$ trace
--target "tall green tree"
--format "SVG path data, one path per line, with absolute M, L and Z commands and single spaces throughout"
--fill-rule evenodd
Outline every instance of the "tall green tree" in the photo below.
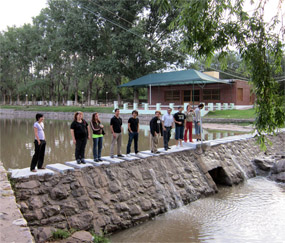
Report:
M 271 23 L 264 22 L 264 10 L 269 4 L 267 0 L 258 1 L 258 6 L 251 15 L 243 8 L 245 1 L 243 0 L 236 1 L 224 0 L 193 0 L 189 1 L 181 0 L 157 0 L 154 2 L 161 7 L 162 14 L 173 11 L 172 9 L 179 9 L 179 15 L 173 23 L 172 27 L 180 30 L 184 37 L 181 42 L 181 46 L 185 52 L 189 53 L 195 57 L 205 57 L 210 64 L 215 52 L 220 52 L 224 58 L 232 47 L 236 49 L 246 63 L 249 71 L 251 81 L 256 98 L 255 104 L 256 114 L 255 127 L 259 135 L 258 140 L 265 149 L 265 137 L 262 132 L 270 133 L 274 133 L 276 128 L 284 126 L 285 113 L 284 110 L 284 97 L 280 96 L 278 89 L 278 84 L 274 81 L 273 76 L 281 72 L 281 63 L 283 52 L 282 48 L 284 45 L 281 41 L 279 35 L 274 32 L 276 25 L 280 21 L 278 18 L 280 12 L 277 8 L 276 15 Z M 281 8 L 283 0 L 279 0 L 278 8 Z

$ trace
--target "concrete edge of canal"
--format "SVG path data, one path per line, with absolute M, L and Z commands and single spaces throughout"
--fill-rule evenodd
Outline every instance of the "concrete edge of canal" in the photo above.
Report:
M 8 179 L 7 172 L 1 161 L 0 163 L 0 196 L 1 200 L 0 213 L 0 227 L 1 237 L 0 239 L 1 243 L 11 242 L 15 242 L 28 243 L 34 242 L 34 239 L 31 233 L 26 221 L 23 216 L 16 201 L 16 199 L 10 183 Z

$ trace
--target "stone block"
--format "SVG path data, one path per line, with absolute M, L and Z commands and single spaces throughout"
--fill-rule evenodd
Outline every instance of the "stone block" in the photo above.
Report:
M 151 209 L 152 205 L 151 201 L 150 201 L 146 199 L 142 199 L 140 202 L 140 206 L 143 211 L 147 211 Z
M 35 180 L 30 180 L 32 181 L 28 181 L 17 184 L 16 187 L 18 189 L 34 189 L 39 187 L 40 186 L 40 182 Z
M 140 208 L 136 205 L 132 205 L 131 207 L 130 205 L 130 209 L 129 212 L 131 216 L 140 215 L 141 213 L 141 212 Z
M 67 189 L 69 188 L 62 186 L 58 187 L 56 187 L 52 189 L 50 193 L 50 197 L 54 200 L 59 200 L 66 199 L 69 195 L 70 190 Z
M 70 237 L 66 239 L 66 242 L 74 243 L 78 242 L 83 243 L 92 243 L 93 241 L 93 237 L 91 233 L 86 231 L 78 231 L 76 232 Z
M 130 153 L 131 156 L 135 156 L 139 158 L 143 158 L 141 159 L 147 158 L 153 156 L 151 154 L 137 153 L 138 154 L 132 153 Z
M 83 230 L 90 229 L 92 226 L 93 217 L 93 213 L 91 212 L 86 212 L 76 215 L 73 216 L 69 218 L 69 221 L 70 227 L 77 229 Z
M 46 166 L 46 168 L 50 169 L 51 170 L 57 171 L 58 172 L 63 173 L 70 170 L 74 170 L 74 168 L 72 167 L 57 163 L 55 164 L 51 164 Z
M 83 164 L 77 164 L 77 162 L 75 161 L 69 161 L 64 163 L 66 164 L 66 165 L 74 168 L 79 169 L 87 167 L 92 167 L 93 165 L 89 163 Z
M 64 203 L 60 205 L 60 212 L 64 215 L 69 216 L 79 213 L 78 205 L 74 202 L 64 202 Z
M 101 158 L 103 159 L 101 160 L 105 160 L 111 163 L 111 164 L 115 164 L 120 163 L 125 161 L 122 159 L 120 159 L 116 157 L 112 158 L 109 156 L 105 156 Z

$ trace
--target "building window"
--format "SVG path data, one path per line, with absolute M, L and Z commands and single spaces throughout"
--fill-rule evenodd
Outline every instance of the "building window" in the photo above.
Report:
M 180 91 L 174 90 L 170 90 L 172 91 L 165 91 L 165 101 L 171 102 L 178 101 L 179 103 L 180 99 Z
M 203 92 L 203 100 L 220 100 L 220 90 L 218 89 L 204 89 Z
M 192 95 L 193 97 L 193 93 L 192 90 L 185 90 L 184 93 L 184 102 L 192 102 L 193 100 Z M 195 101 L 199 102 L 200 100 L 200 90 L 194 90 L 194 101 Z
M 191 91 L 190 90 L 186 90 L 185 92 L 184 90 L 184 102 L 190 102 L 191 100 Z

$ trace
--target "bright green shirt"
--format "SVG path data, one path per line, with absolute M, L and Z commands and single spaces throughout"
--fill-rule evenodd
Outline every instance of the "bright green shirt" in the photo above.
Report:
M 103 137 L 103 134 L 92 134 L 92 138 L 96 138 Z

